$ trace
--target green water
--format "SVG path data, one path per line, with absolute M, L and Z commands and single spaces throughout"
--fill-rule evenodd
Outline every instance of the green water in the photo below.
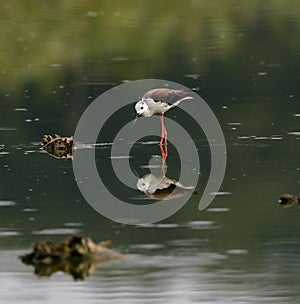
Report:
M 60 303 L 65 300 L 79 303 L 298 303 L 300 299 L 298 282 L 300 278 L 299 211 L 296 205 L 283 210 L 277 203 L 280 193 L 299 193 L 300 173 L 299 157 L 300 133 L 299 73 L 300 65 L 300 4 L 293 1 L 83 1 L 23 1 L 3 2 L 0 7 L 0 240 L 0 303 Z M 198 94 L 208 103 L 220 122 L 227 144 L 228 163 L 225 177 L 219 194 L 206 211 L 198 212 L 199 197 L 209 174 L 209 148 L 204 136 L 191 129 L 190 134 L 198 143 L 201 159 L 201 173 L 198 191 L 180 211 L 162 222 L 146 227 L 127 226 L 109 220 L 97 213 L 83 198 L 74 179 L 72 160 L 56 159 L 40 151 L 42 135 L 49 134 L 72 135 L 84 110 L 100 94 L 113 87 L 128 81 L 148 78 L 165 79 L 191 88 L 198 87 Z M 73 232 L 82 232 L 97 241 L 111 239 L 113 249 L 128 254 L 127 259 L 106 265 L 97 269 L 84 281 L 75 283 L 70 276 L 60 273 L 41 279 L 34 275 L 32 267 L 23 265 L 17 256 L 29 251 L 33 242 L 44 240 L 58 241 Z M 142 174 L 146 173 L 139 167 L 149 161 L 143 157 L 159 152 L 159 146 L 145 144 L 142 154 L 129 161 Z M 176 153 L 170 148 L 168 174 L 178 174 Z M 180 114 L 179 108 L 168 112 L 168 117 L 176 119 Z M 104 153 L 99 165 L 109 163 L 109 157 Z M 111 188 L 117 195 L 120 190 L 111 179 Z M 105 175 L 110 179 L 108 167 L 101 165 Z M 129 110 L 126 115 L 134 117 L 135 113 Z M 99 138 L 99 142 L 105 142 L 110 138 Z

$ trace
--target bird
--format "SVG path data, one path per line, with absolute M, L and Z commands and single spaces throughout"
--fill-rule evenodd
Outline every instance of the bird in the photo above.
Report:
M 152 89 L 148 91 L 143 95 L 142 99 L 138 101 L 135 105 L 135 109 L 138 116 L 149 117 L 155 115 L 159 115 L 160 117 L 162 129 L 160 145 L 164 142 L 166 145 L 167 141 L 167 131 L 164 124 L 164 113 L 173 108 L 179 105 L 183 100 L 194 99 L 190 95 L 195 89 L 187 90 L 178 90 L 166 88 L 158 88 L 156 89 Z

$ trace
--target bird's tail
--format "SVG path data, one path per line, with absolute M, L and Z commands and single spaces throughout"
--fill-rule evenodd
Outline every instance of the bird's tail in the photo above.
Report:
M 196 92 L 200 91 L 200 88 L 198 87 L 193 87 L 195 88 L 186 89 L 188 90 L 183 90 L 183 92 Z
M 187 100 L 193 99 L 193 97 L 191 96 L 187 96 L 177 101 L 170 106 L 170 108 L 172 108 L 178 106 L 182 101 Z

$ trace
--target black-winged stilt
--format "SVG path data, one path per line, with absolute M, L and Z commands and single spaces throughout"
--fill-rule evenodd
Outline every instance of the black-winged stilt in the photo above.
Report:
M 160 144 L 162 145 L 163 141 L 166 145 L 167 139 L 167 132 L 164 123 L 164 113 L 173 108 L 177 106 L 184 100 L 193 99 L 190 95 L 193 90 L 176 90 L 165 88 L 157 88 L 159 89 L 154 89 L 147 91 L 144 95 L 141 100 L 136 103 L 135 108 L 136 111 L 139 116 L 150 117 L 156 114 L 160 116 L 161 123 L 162 127 L 162 131 Z
M 179 103 L 185 100 L 192 99 L 194 98 L 190 95 L 193 90 L 176 90 L 165 88 L 158 88 L 147 91 L 143 96 L 141 100 L 136 103 L 135 108 L 138 116 L 150 117 L 154 115 L 159 115 L 161 122 L 161 133 L 160 148 L 161 150 L 163 163 L 162 164 L 162 173 L 164 176 L 164 165 L 168 154 L 167 143 L 167 131 L 164 124 L 164 113 L 173 108 L 179 105 Z M 164 147 L 162 146 L 164 142 Z

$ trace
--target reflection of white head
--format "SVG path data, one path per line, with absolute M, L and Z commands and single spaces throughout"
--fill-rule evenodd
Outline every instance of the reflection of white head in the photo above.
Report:
M 138 190 L 145 192 L 149 189 L 149 185 L 150 185 L 149 181 L 145 180 L 147 179 L 141 178 L 137 181 L 137 186 Z
M 162 178 L 161 176 L 156 176 L 152 174 L 147 174 L 138 180 L 137 185 L 138 190 L 145 192 L 152 193 L 153 193 L 157 190 Z
M 148 99 L 143 99 L 139 101 L 138 101 L 135 106 L 135 111 L 136 109 L 137 114 L 142 116 L 149 117 L 153 115 L 153 114 L 150 110 L 148 105 L 147 102 Z

